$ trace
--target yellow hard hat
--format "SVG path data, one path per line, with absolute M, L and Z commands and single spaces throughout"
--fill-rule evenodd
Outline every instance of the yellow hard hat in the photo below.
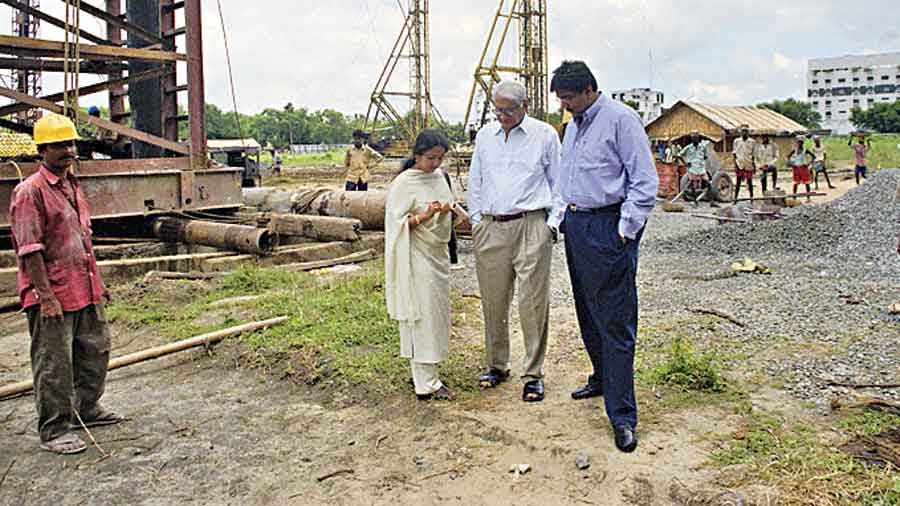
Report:
M 64 116 L 56 114 L 49 114 L 44 116 L 34 123 L 34 138 L 35 144 L 39 145 L 67 141 L 79 140 L 80 138 L 76 130 L 74 123 L 68 118 Z

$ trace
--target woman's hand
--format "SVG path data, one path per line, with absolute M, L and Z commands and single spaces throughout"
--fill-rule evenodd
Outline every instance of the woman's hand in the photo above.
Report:
M 431 201 L 428 205 L 426 212 L 427 218 L 425 219 L 430 219 L 436 214 L 442 211 L 443 205 L 438 201 Z
M 441 210 L 441 214 L 446 214 L 452 211 L 452 204 L 448 202 L 443 204 Z

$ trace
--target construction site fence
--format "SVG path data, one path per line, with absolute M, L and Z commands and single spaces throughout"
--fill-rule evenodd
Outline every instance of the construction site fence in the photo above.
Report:
M 349 144 L 295 144 L 290 146 L 290 153 L 295 154 L 322 153 L 339 150 L 346 150 L 349 146 Z

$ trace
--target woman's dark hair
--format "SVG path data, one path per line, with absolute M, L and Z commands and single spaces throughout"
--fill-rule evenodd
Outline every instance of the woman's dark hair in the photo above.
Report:
M 565 90 L 579 92 L 586 90 L 590 86 L 594 91 L 598 91 L 598 87 L 596 79 L 586 64 L 582 61 L 563 61 L 561 65 L 554 71 L 550 86 L 550 91 L 555 92 L 559 90 Z
M 438 146 L 442 147 L 448 152 L 450 148 L 449 142 L 444 134 L 440 130 L 434 129 L 425 129 L 420 132 L 416 138 L 411 157 L 406 160 L 402 165 L 401 172 L 410 169 L 415 165 L 415 156 L 423 154 L 433 148 Z

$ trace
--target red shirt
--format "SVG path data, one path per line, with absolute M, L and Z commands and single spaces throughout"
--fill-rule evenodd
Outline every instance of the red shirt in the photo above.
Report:
M 104 289 L 93 253 L 91 239 L 92 234 L 88 204 L 75 177 L 69 174 L 64 181 L 42 165 L 37 172 L 15 187 L 12 194 L 10 216 L 13 247 L 19 259 L 34 252 L 42 252 L 50 285 L 63 310 L 68 312 L 77 311 L 89 305 L 100 303 Z M 20 259 L 17 280 L 17 287 L 23 309 L 40 303 L 39 297 Z

